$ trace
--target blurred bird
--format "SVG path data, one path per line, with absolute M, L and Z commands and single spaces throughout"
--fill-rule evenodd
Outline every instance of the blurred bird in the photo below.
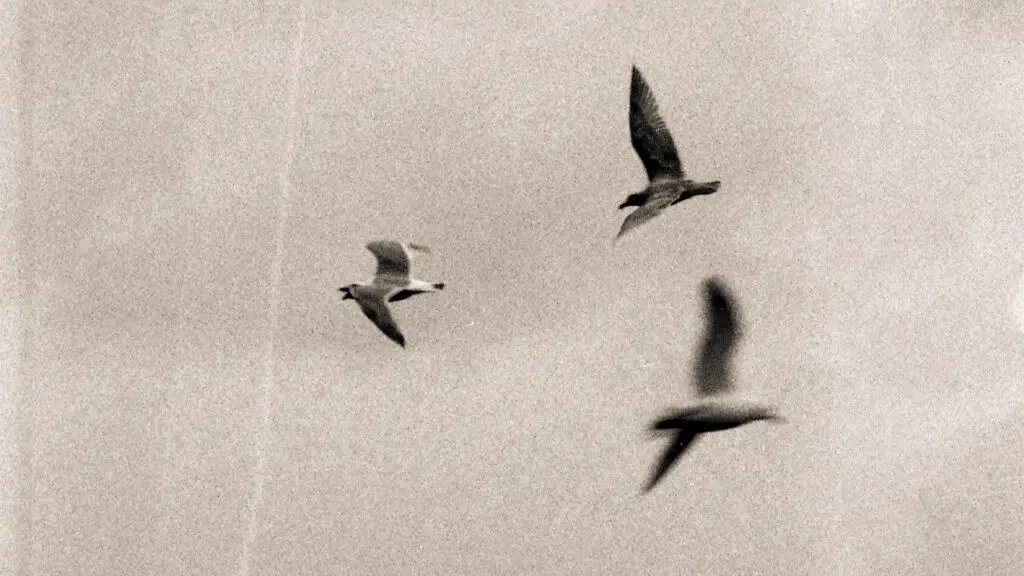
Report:
M 698 195 L 710 195 L 718 190 L 721 181 L 707 182 L 698 182 L 687 180 L 671 135 L 659 113 L 653 93 L 638 69 L 634 65 L 632 72 L 629 120 L 632 144 L 644 166 L 649 180 L 648 186 L 641 192 L 630 194 L 618 209 L 634 206 L 639 207 L 626 217 L 615 240 L 629 231 L 660 214 L 667 207 Z
M 444 283 L 432 283 L 410 278 L 410 249 L 430 254 L 429 248 L 415 244 L 405 244 L 388 240 L 379 240 L 368 243 L 366 247 L 376 258 L 378 263 L 375 276 L 370 283 L 355 283 L 338 288 L 344 295 L 343 300 L 354 299 L 366 316 L 389 338 L 404 347 L 405 340 L 391 314 L 387 303 L 400 301 L 417 294 L 440 291 L 445 287 Z
M 730 429 L 759 420 L 785 421 L 772 408 L 754 404 L 722 403 L 711 401 L 695 407 L 674 410 L 651 424 L 650 430 L 662 434 L 672 433 L 673 437 L 643 491 L 648 492 L 659 482 L 700 434 Z M 701 398 L 715 397 L 732 389 L 731 360 L 740 332 L 732 299 L 722 283 L 714 277 L 704 282 L 706 310 L 706 332 L 700 355 L 695 366 L 693 382 Z

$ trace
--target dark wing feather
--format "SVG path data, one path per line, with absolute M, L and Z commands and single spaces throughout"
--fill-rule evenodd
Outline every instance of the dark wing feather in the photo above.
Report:
M 398 291 L 393 294 L 388 298 L 388 302 L 397 302 L 411 297 L 422 292 L 416 290 L 403 289 Z
M 682 454 L 690 447 L 698 434 L 680 428 L 667 447 L 657 465 L 643 491 L 647 493 L 656 486 L 669 471 L 679 459 Z
M 381 301 L 374 299 L 361 299 L 357 301 L 364 314 L 388 337 L 403 347 L 405 346 L 405 340 L 403 335 L 400 331 L 387 306 Z
M 659 113 L 657 104 L 653 93 L 637 68 L 633 66 L 630 95 L 630 110 L 629 119 L 632 143 L 635 150 L 645 167 L 649 180 L 653 181 L 657 178 L 683 178 L 684 172 L 672 137 Z
M 730 375 L 731 359 L 738 336 L 738 325 L 737 314 L 730 295 L 722 283 L 714 278 L 705 281 L 706 330 L 703 344 L 694 375 L 695 384 L 701 394 L 706 396 L 723 392 L 731 388 Z

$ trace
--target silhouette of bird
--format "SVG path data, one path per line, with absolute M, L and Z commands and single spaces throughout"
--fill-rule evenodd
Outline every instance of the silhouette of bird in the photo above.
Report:
M 656 486 L 700 434 L 726 430 L 759 420 L 785 421 L 772 408 L 755 404 L 725 403 L 706 401 L 702 405 L 674 410 L 652 423 L 650 430 L 660 434 L 672 434 L 672 439 L 659 461 L 643 491 L 647 493 Z M 704 282 L 706 317 L 706 330 L 700 353 L 694 368 L 693 383 L 702 399 L 715 397 L 732 389 L 731 361 L 740 333 L 735 307 L 731 297 L 722 283 L 717 278 L 710 278 Z
M 634 205 L 638 208 L 626 217 L 617 235 L 616 240 L 634 228 L 657 216 L 666 208 L 698 195 L 710 195 L 718 190 L 721 181 L 699 182 L 687 180 L 672 137 L 660 115 L 654 94 L 635 65 L 632 69 L 629 121 L 632 145 L 644 166 L 649 180 L 648 186 L 640 192 L 630 194 L 623 203 L 618 206 L 620 210 Z
M 377 267 L 375 276 L 370 282 L 352 284 L 338 288 L 344 295 L 343 300 L 354 299 L 366 316 L 389 338 L 403 347 L 405 346 L 405 339 L 392 316 L 387 303 L 401 301 L 417 294 L 440 291 L 446 286 L 443 282 L 432 283 L 410 278 L 410 249 L 430 254 L 429 248 L 415 244 L 404 244 L 389 240 L 376 240 L 365 246 L 377 258 Z

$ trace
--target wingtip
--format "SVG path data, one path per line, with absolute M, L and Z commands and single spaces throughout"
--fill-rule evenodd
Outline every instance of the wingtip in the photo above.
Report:
M 661 478 L 654 478 L 647 481 L 641 489 L 641 495 L 645 495 L 650 493 L 660 482 Z
M 388 333 L 384 333 L 389 339 L 403 348 L 406 348 L 406 340 L 403 334 L 397 332 L 393 334 Z
M 724 281 L 719 275 L 714 275 L 704 279 L 704 285 L 707 295 L 724 298 L 728 298 L 728 290 Z
M 640 69 L 634 64 L 632 67 L 631 76 L 631 90 L 639 84 L 646 82 Z
M 617 242 L 629 231 L 624 224 L 619 229 L 613 239 L 613 243 Z

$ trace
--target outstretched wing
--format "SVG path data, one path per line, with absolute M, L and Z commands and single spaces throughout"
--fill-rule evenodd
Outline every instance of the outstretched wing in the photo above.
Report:
M 616 237 L 616 240 L 631 230 L 659 215 L 663 210 L 674 202 L 680 195 L 678 191 L 670 191 L 666 192 L 658 192 L 648 198 L 646 203 L 629 214 L 625 219 Z
M 405 341 L 404 337 L 393 318 L 387 306 L 381 300 L 373 299 L 358 299 L 357 302 L 364 314 L 388 337 L 403 347 L 405 346 Z
M 694 383 L 700 394 L 706 396 L 723 392 L 731 388 L 730 368 L 731 360 L 738 337 L 738 319 L 731 297 L 723 284 L 716 278 L 710 278 L 704 282 L 706 323 L 704 341 L 695 368 Z
M 656 486 L 677 462 L 683 453 L 690 447 L 698 434 L 686 430 L 679 429 L 666 449 L 643 490 L 644 494 L 648 492 Z
M 376 258 L 378 262 L 376 277 L 403 280 L 409 278 L 411 266 L 409 253 L 406 246 L 396 241 L 386 240 L 379 240 L 368 243 L 366 247 Z M 412 244 L 407 247 L 424 252 L 430 252 L 425 246 Z
M 632 70 L 629 122 L 633 147 L 644 165 L 650 182 L 660 178 L 683 178 L 684 172 L 671 135 L 659 113 L 655 97 L 638 69 L 634 66 Z

